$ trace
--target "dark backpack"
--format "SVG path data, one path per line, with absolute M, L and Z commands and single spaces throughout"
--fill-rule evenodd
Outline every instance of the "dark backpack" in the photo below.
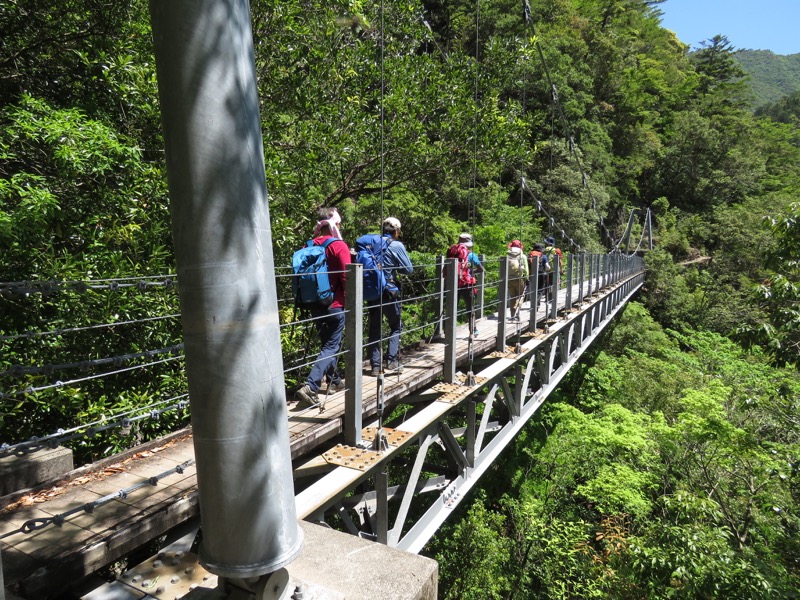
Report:
M 529 264 L 532 272 L 535 264 L 538 260 L 539 268 L 539 274 L 550 272 L 552 268 L 551 264 L 544 254 L 541 251 L 534 250 L 529 253 Z
M 376 301 L 382 297 L 383 292 L 387 291 L 394 296 L 398 290 L 391 277 L 384 272 L 384 265 L 388 248 L 393 239 L 377 234 L 367 234 L 358 238 L 355 243 L 356 261 L 363 266 L 363 299 L 368 302 Z
M 468 257 L 470 251 L 464 244 L 453 244 L 448 250 L 446 254 L 447 258 L 458 258 L 458 288 L 464 288 L 474 286 L 476 282 L 475 277 L 470 274 L 470 269 Z
M 304 247 L 294 253 L 292 259 L 293 272 L 295 276 L 292 280 L 292 289 L 296 305 L 302 308 L 309 309 L 316 306 L 326 308 L 332 304 L 334 296 L 329 277 L 326 253 L 327 247 L 339 238 L 330 237 L 321 244 L 315 244 L 313 240 L 309 240 Z

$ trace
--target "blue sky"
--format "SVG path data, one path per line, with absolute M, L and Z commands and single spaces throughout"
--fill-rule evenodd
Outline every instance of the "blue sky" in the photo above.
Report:
M 749 49 L 770 50 L 777 54 L 800 54 L 800 0 L 667 0 L 656 7 L 663 11 L 662 26 L 675 32 L 680 40 L 694 48 L 698 47 L 700 42 L 719 34 L 726 35 L 731 44 L 737 49 Z

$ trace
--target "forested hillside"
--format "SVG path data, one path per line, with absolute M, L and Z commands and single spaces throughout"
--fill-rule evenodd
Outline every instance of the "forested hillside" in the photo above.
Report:
M 513 237 L 528 244 L 552 233 L 564 250 L 612 251 L 633 208 L 652 209 L 656 239 L 645 293 L 521 438 L 488 482 L 426 550 L 440 560 L 442 598 L 797 598 L 800 587 L 800 447 L 798 420 L 800 388 L 800 114 L 795 103 L 782 106 L 781 119 L 751 114 L 749 90 L 736 55 L 722 36 L 693 53 L 659 24 L 658 0 L 414 1 L 383 3 L 253 0 L 251 7 L 275 258 L 282 266 L 309 236 L 320 206 L 338 206 L 349 242 L 391 214 L 403 221 L 403 240 L 421 261 L 443 251 L 462 229 L 474 232 L 477 250 L 499 256 Z M 163 147 L 147 2 L 20 0 L 0 7 L 0 283 L 29 282 L 21 287 L 0 286 L 0 443 L 11 442 L 185 392 L 182 361 L 159 363 L 147 373 L 106 384 L 91 380 L 78 389 L 58 386 L 51 368 L 27 373 L 20 365 L 51 365 L 69 350 L 93 357 L 128 355 L 146 348 L 172 349 L 181 340 L 177 304 Z M 186 410 L 74 445 L 84 460 L 94 459 L 187 422 Z M 62 329 L 117 322 L 109 332 L 60 335 Z M 85 288 L 93 280 L 114 289 L 113 300 Z M 31 332 L 57 329 L 49 344 L 35 344 Z
M 750 83 L 753 93 L 753 107 L 759 107 L 777 102 L 784 97 L 800 90 L 800 54 L 786 55 L 779 55 L 767 50 L 751 50 L 743 49 L 734 51 L 734 56 L 744 71 L 749 75 Z

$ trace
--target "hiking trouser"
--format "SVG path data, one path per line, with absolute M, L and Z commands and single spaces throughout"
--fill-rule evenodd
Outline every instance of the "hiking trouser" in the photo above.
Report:
M 511 278 L 508 282 L 508 307 L 512 316 L 516 316 L 518 313 L 523 300 L 523 296 L 527 279 L 521 278 Z
M 465 306 L 468 317 L 469 328 L 471 333 L 475 328 L 475 317 L 474 310 L 475 290 L 474 286 L 459 288 L 458 291 L 458 299 L 463 298 L 465 302 Z
M 390 362 L 398 360 L 402 327 L 400 298 L 399 294 L 393 297 L 384 291 L 382 306 L 380 300 L 368 302 L 368 317 L 369 323 L 368 340 L 370 363 L 372 367 L 379 367 L 381 363 L 381 314 L 385 317 L 389 328 L 388 345 L 385 359 Z
M 314 363 L 307 379 L 307 385 L 315 392 L 319 391 L 324 376 L 328 383 L 339 383 L 341 379 L 338 370 L 338 353 L 340 349 L 345 323 L 345 316 L 343 308 L 333 308 L 312 310 L 312 316 L 317 317 L 325 316 L 314 321 L 320 340 L 321 350 Z

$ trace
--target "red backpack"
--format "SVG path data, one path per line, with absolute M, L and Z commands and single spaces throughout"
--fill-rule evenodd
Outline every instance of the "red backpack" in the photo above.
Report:
M 451 245 L 446 254 L 447 258 L 458 258 L 458 287 L 462 288 L 474 286 L 476 282 L 475 277 L 470 274 L 470 268 L 468 258 L 470 250 L 464 245 L 459 243 Z

